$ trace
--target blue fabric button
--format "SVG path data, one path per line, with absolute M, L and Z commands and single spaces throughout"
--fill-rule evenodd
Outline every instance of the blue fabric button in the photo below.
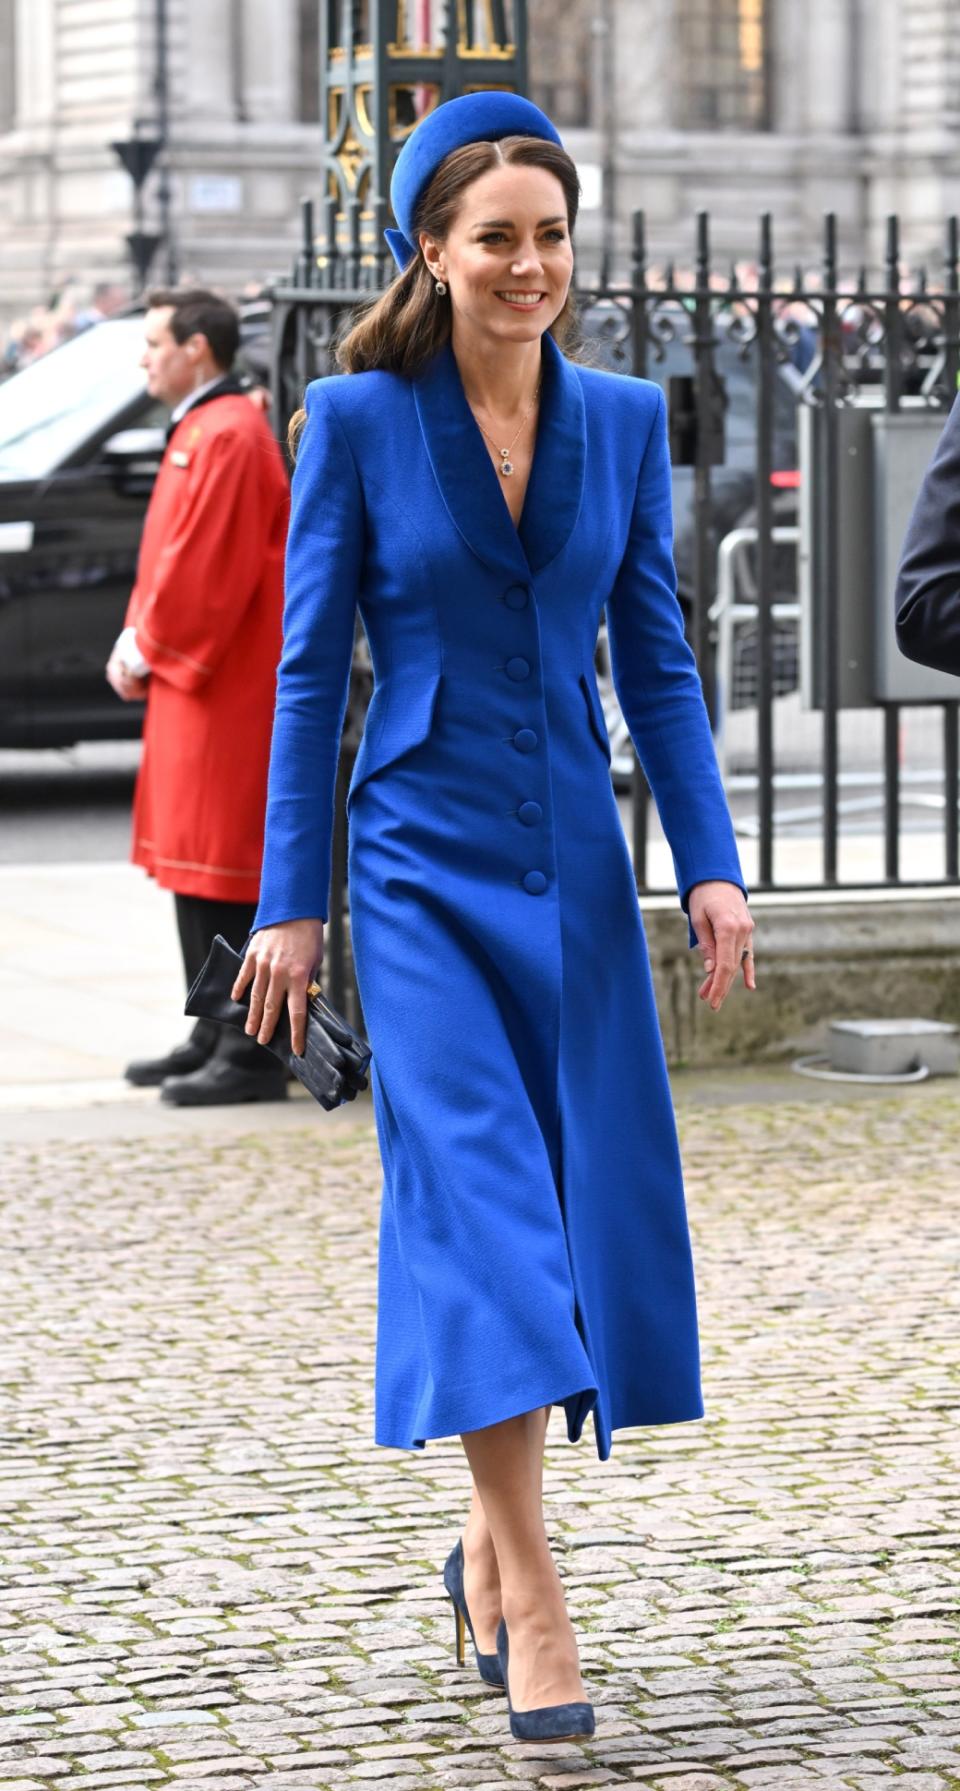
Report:
M 527 728 L 521 728 L 513 735 L 513 742 L 518 751 L 525 753 L 533 752 L 538 744 L 538 737 L 534 730 Z
M 514 681 L 522 681 L 530 675 L 530 663 L 520 655 L 507 660 L 505 668 L 507 676 Z
M 534 800 L 529 800 L 521 804 L 518 810 L 518 817 L 525 826 L 533 826 L 542 820 L 543 814 L 542 806 Z
M 523 886 L 526 892 L 534 895 L 538 895 L 544 892 L 547 886 L 547 879 L 541 871 L 534 870 L 526 873 L 523 878 Z
M 513 610 L 522 610 L 527 606 L 529 598 L 527 588 L 521 585 L 515 585 L 507 589 L 504 594 L 504 603 Z

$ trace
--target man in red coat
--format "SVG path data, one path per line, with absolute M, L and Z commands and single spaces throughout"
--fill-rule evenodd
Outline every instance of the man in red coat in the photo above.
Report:
M 107 678 L 122 700 L 147 699 L 143 754 L 134 803 L 132 859 L 173 894 L 187 985 L 193 980 L 217 931 L 239 948 L 249 935 L 258 897 L 269 750 L 282 622 L 283 568 L 290 491 L 282 456 L 261 408 L 252 403 L 230 372 L 239 344 L 238 314 L 224 298 L 202 289 L 177 289 L 150 294 L 143 361 L 151 395 L 173 406 L 167 446 L 148 509 L 126 622 L 107 666 Z M 188 1040 L 163 1058 L 133 1063 L 125 1073 L 137 1085 L 160 1085 L 163 1100 L 182 1106 L 283 1098 L 287 1072 L 256 1040 L 200 1020 Z

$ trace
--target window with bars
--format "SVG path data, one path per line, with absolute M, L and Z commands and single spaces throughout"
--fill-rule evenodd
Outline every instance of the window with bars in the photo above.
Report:
M 676 0 L 678 124 L 687 129 L 770 129 L 769 76 L 769 0 Z

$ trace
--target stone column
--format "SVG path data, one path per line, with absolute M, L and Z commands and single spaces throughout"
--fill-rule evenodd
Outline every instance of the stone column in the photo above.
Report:
M 888 133 L 897 129 L 900 117 L 903 74 L 902 32 L 903 28 L 903 0 L 861 0 L 857 54 L 858 108 L 861 127 L 866 133 Z
M 16 123 L 19 128 L 34 129 L 52 126 L 55 108 L 56 82 L 55 0 L 14 0 L 15 14 L 14 20 Z
M 172 84 L 171 98 L 173 114 L 200 125 L 232 123 L 236 121 L 235 25 L 232 0 L 189 0 L 189 4 L 180 7 L 179 32 L 183 45 L 182 87 L 178 96 L 179 81 Z
M 266 122 L 284 125 L 296 122 L 298 109 L 296 76 L 297 36 L 297 2 L 292 0 L 278 6 L 274 0 L 242 0 L 242 23 L 243 108 L 246 119 L 252 123 Z
M 675 21 L 673 0 L 621 0 L 611 8 L 614 18 L 614 64 L 616 71 L 617 108 L 619 128 L 624 132 L 669 129 L 673 125 L 672 100 L 676 87 Z M 601 121 L 595 116 L 591 122 L 597 129 Z
M 806 82 L 808 29 L 805 12 L 796 6 L 767 0 L 768 10 L 771 14 L 770 85 L 772 120 L 774 130 L 789 135 L 800 134 L 805 127 L 807 88 Z
M 849 0 L 805 0 L 804 7 L 794 9 L 801 21 L 803 55 L 792 74 L 802 85 L 800 127 L 810 134 L 844 134 L 856 126 L 851 87 L 852 20 Z M 788 8 L 782 7 L 779 13 L 785 15 Z
M 0 133 L 10 130 L 14 123 L 16 104 L 15 52 L 15 12 L 13 0 L 0 0 Z

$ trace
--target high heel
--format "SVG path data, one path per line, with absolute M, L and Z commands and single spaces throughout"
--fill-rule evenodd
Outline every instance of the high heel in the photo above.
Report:
M 501 1619 L 497 1633 L 497 1653 L 508 1703 L 511 1733 L 519 1741 L 571 1740 L 592 1735 L 595 1730 L 595 1717 L 592 1705 L 588 1702 L 571 1702 L 519 1712 L 514 1710 L 510 1699 L 508 1679 L 508 1638 L 505 1622 Z
M 458 1605 L 454 1602 L 453 1607 L 455 1622 L 455 1644 L 457 1663 L 461 1666 L 465 1665 L 465 1624 L 463 1614 Z
M 444 1584 L 453 1604 L 455 1619 L 455 1644 L 458 1664 L 463 1665 L 465 1661 L 465 1637 L 468 1629 L 472 1640 L 478 1669 L 485 1682 L 502 1689 L 503 1679 L 497 1653 L 482 1653 L 478 1648 L 464 1594 L 463 1579 L 463 1554 L 462 1539 L 458 1541 L 446 1562 L 443 1571 Z

